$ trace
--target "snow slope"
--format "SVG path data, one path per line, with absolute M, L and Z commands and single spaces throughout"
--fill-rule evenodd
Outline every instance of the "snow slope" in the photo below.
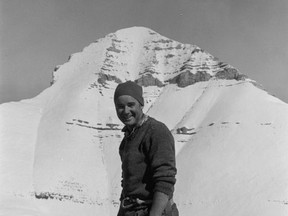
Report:
M 229 65 L 220 61 L 197 46 L 180 43 L 164 37 L 149 29 L 140 27 L 134 27 L 115 32 L 91 44 L 81 52 L 72 55 L 67 63 L 57 66 L 53 74 L 53 85 L 34 98 L 14 103 L 7 103 L 0 106 L 1 127 L 0 136 L 0 215 L 37 215 L 41 216 L 74 215 L 116 215 L 119 203 L 121 169 L 118 147 L 122 137 L 122 125 L 116 115 L 113 102 L 113 92 L 118 83 L 132 79 L 143 86 L 145 99 L 145 112 L 166 124 L 171 130 L 175 138 L 178 172 L 175 193 L 175 198 L 181 215 L 241 216 L 246 215 L 265 216 L 272 215 L 283 216 L 288 214 L 288 133 L 288 105 L 255 86 L 254 82 Z

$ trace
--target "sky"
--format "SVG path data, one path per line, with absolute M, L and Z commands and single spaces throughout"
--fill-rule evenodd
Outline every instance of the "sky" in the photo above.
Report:
M 288 41 L 288 0 L 162 0 L 12 0 L 0 0 L 0 103 L 15 101 L 34 97 L 49 86 L 52 79 L 52 73 L 55 67 L 65 63 L 70 55 L 80 51 L 94 41 L 120 29 L 136 26 L 141 26 L 149 28 L 168 38 L 184 43 L 197 45 L 209 53 L 223 61 L 235 67 L 242 73 L 261 84 L 267 92 L 288 103 L 288 93 L 287 89 L 288 77 Z

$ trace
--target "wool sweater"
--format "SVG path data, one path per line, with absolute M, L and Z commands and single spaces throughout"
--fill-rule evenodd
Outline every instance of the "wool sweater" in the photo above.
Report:
M 174 139 L 167 126 L 151 117 L 147 117 L 149 118 L 140 126 L 136 128 L 132 132 L 128 132 L 125 126 L 122 131 L 126 133 L 119 147 L 119 151 L 122 163 L 122 189 L 121 200 L 125 197 L 134 197 L 142 199 L 152 199 L 154 192 L 158 191 L 167 194 L 170 198 L 173 196 L 176 172 L 175 153 Z

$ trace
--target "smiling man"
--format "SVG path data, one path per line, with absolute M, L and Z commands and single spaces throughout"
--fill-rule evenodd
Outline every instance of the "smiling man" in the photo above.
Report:
M 143 109 L 144 103 L 142 87 L 131 81 L 127 81 L 118 85 L 114 94 L 114 102 L 118 118 L 123 122 L 125 126 L 122 131 L 124 132 L 124 137 L 119 147 L 119 151 L 122 163 L 122 191 L 120 199 L 121 203 L 118 214 L 118 216 L 178 216 L 178 211 L 176 205 L 173 200 L 174 185 L 176 181 L 175 177 L 176 173 L 174 140 L 172 135 L 168 128 L 162 123 L 144 114 Z

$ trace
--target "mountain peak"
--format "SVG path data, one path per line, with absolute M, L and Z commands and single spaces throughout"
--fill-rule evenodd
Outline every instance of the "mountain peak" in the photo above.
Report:
M 136 37 L 137 38 L 145 37 L 143 38 L 153 35 L 161 35 L 151 29 L 145 27 L 139 26 L 135 26 L 133 27 L 132 27 L 121 29 L 113 33 L 119 37 L 134 38 Z
M 174 83 L 182 87 L 203 81 L 207 81 L 212 78 L 217 79 L 228 79 L 243 80 L 247 78 L 232 66 L 220 61 L 210 54 L 195 45 L 185 44 L 175 41 L 163 36 L 148 28 L 142 27 L 132 27 L 130 28 L 122 29 L 108 35 L 85 48 L 81 53 L 73 54 L 69 59 L 71 65 L 73 65 L 73 70 L 80 70 L 78 62 L 84 62 L 80 59 L 85 56 L 86 64 L 89 64 L 91 68 L 94 67 L 93 74 L 98 74 L 103 78 L 103 74 L 111 80 L 112 78 L 118 82 L 129 80 L 134 80 L 140 84 L 145 86 L 150 85 L 164 86 L 169 83 Z M 56 74 L 60 73 L 61 66 L 58 66 L 54 72 L 53 84 L 58 79 Z M 95 53 L 99 53 L 97 59 L 92 57 Z M 92 58 L 87 58 L 88 54 Z M 103 85 L 103 79 L 101 81 Z

